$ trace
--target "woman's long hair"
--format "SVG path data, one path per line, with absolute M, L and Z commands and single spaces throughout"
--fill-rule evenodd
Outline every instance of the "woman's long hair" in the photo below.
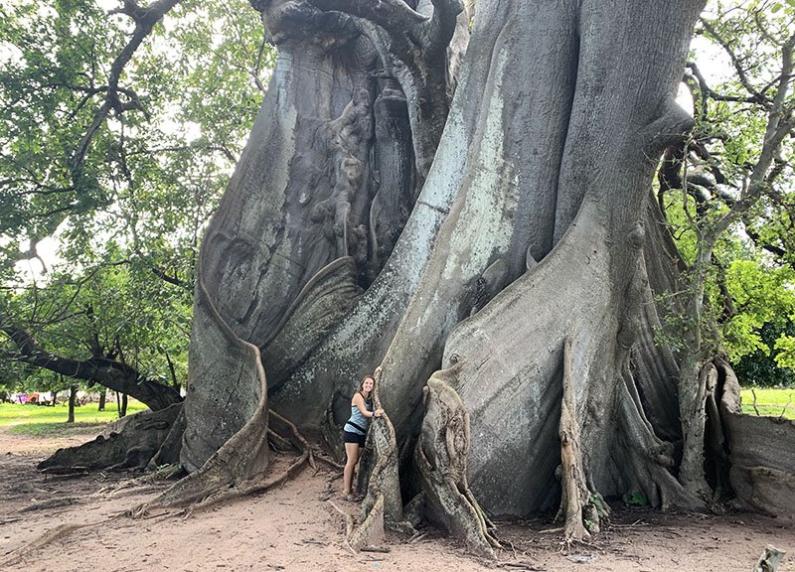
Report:
M 365 400 L 372 399 L 374 394 L 375 386 L 375 379 L 373 375 L 367 373 L 362 379 L 357 390 L 358 394 L 359 392 Z M 363 389 L 364 383 L 367 379 L 373 380 L 373 390 L 370 391 L 366 397 Z

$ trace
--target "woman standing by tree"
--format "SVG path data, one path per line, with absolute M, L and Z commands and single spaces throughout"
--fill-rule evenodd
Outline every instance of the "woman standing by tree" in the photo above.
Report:
M 365 443 L 370 418 L 382 416 L 383 412 L 380 408 L 373 411 L 373 403 L 372 399 L 375 381 L 373 375 L 366 375 L 361 381 L 358 389 L 351 400 L 351 415 L 343 429 L 343 437 L 347 458 L 343 477 L 343 493 L 347 500 L 353 500 L 352 491 L 353 473 L 358 462 L 360 449 Z

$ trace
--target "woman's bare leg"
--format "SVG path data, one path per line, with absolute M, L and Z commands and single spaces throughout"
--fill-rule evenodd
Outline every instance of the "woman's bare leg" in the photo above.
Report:
M 351 494 L 353 477 L 356 465 L 358 461 L 359 453 L 359 443 L 345 443 L 345 447 L 347 458 L 346 464 L 344 468 L 343 481 L 343 494 L 346 495 Z

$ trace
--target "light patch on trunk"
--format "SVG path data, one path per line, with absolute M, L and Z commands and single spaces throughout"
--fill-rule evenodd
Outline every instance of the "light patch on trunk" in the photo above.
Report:
M 516 209 L 518 178 L 512 164 L 504 160 L 503 143 L 504 136 L 503 115 L 504 99 L 501 91 L 507 54 L 501 51 L 497 58 L 495 87 L 490 99 L 476 166 L 469 167 L 475 171 L 468 186 L 473 190 L 466 195 L 466 201 L 459 218 L 456 231 L 451 238 L 450 254 L 443 273 L 444 280 L 461 274 L 465 279 L 479 275 L 487 265 L 495 251 L 504 252 L 509 248 L 513 229 L 512 219 Z

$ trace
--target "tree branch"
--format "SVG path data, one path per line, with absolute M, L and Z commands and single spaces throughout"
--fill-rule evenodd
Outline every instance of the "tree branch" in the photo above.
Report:
M 703 18 L 699 18 L 700 22 L 709 35 L 722 47 L 729 57 L 736 72 L 739 80 L 742 85 L 761 105 L 766 106 L 768 101 L 753 85 L 748 78 L 746 71 L 730 43 L 721 36 L 710 22 Z
M 111 13 L 122 13 L 131 17 L 135 22 L 135 27 L 131 38 L 111 65 L 105 98 L 104 102 L 95 113 L 91 124 L 81 140 L 70 162 L 70 169 L 75 177 L 78 178 L 89 147 L 94 136 L 107 117 L 111 110 L 115 109 L 118 114 L 137 107 L 134 103 L 123 104 L 119 99 L 119 81 L 124 68 L 140 45 L 166 13 L 182 0 L 158 0 L 145 7 L 141 7 L 133 0 L 124 0 L 123 7 Z
M 18 353 L 4 352 L 7 357 L 55 372 L 68 377 L 97 383 L 115 391 L 125 393 L 139 400 L 154 410 L 161 409 L 182 400 L 179 394 L 172 388 L 142 377 L 134 368 L 109 359 L 93 357 L 87 360 L 76 360 L 49 353 L 39 346 L 31 334 L 6 320 L 4 316 L 0 314 L 0 329 L 17 347 Z
M 786 103 L 791 81 L 790 77 L 793 71 L 793 50 L 795 46 L 795 33 L 784 44 L 782 51 L 782 69 L 777 92 L 770 109 L 761 152 L 757 161 L 752 170 L 745 190 L 730 210 L 715 226 L 716 236 L 724 231 L 733 221 L 742 216 L 768 187 L 767 179 L 771 166 L 778 155 L 784 139 L 791 134 L 795 126 L 793 118 L 793 110 L 788 107 Z
M 419 23 L 427 21 L 428 18 L 416 12 L 402 0 L 309 0 L 313 5 L 319 9 L 326 11 L 332 10 L 342 12 L 368 20 L 380 26 L 392 34 L 402 34 L 414 27 Z
M 746 103 L 758 103 L 764 105 L 769 101 L 760 93 L 758 96 L 754 95 L 748 97 L 744 96 L 737 96 L 718 93 L 709 87 L 703 75 L 695 62 L 688 62 L 685 67 L 690 70 L 697 81 L 702 95 L 702 104 L 705 103 L 703 99 L 707 98 L 719 101 Z

